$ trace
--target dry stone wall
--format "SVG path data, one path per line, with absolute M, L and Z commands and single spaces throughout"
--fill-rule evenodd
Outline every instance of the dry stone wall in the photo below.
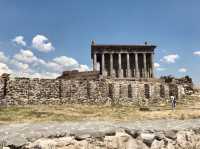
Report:
M 133 104 L 141 99 L 155 100 L 153 99 L 168 99 L 170 95 L 174 95 L 180 98 L 184 95 L 184 90 L 181 85 L 173 84 L 173 85 L 160 82 L 157 80 L 141 81 L 119 80 L 103 79 L 105 80 L 76 80 L 54 79 L 43 79 L 17 78 L 0 78 L 0 101 L 5 100 L 8 105 L 15 105 L 38 104 L 56 104 L 75 103 L 98 104 Z
M 0 79 L 0 98 L 3 98 L 4 96 L 4 92 L 5 84 L 4 79 Z

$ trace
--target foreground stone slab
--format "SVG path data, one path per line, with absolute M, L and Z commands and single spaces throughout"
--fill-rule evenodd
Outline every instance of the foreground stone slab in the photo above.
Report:
M 0 125 L 0 142 L 1 146 L 7 149 L 10 148 L 28 148 L 33 149 L 37 148 L 46 149 L 60 148 L 67 149 L 142 149 L 155 149 L 160 148 L 165 149 L 170 148 L 200 148 L 200 134 L 198 130 L 200 129 L 200 119 L 195 119 L 193 120 L 168 120 L 140 121 L 119 123 L 105 122 L 92 121 L 72 122 L 66 122 L 60 123 L 56 122 L 42 123 L 33 123 Z

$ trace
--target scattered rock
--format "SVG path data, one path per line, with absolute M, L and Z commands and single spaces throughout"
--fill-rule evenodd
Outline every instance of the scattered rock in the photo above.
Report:
M 85 127 L 84 124 L 77 123 L 73 125 L 65 124 L 66 125 L 55 124 L 49 124 L 44 127 L 41 125 L 18 125 L 0 126 L 0 148 L 4 146 L 5 149 L 21 148 L 32 149 L 36 148 L 49 149 L 63 148 L 70 149 L 74 148 L 97 149 L 107 149 L 105 148 L 114 149 L 165 149 L 200 148 L 200 135 L 197 131 L 199 126 L 195 125 L 195 123 L 191 123 L 191 127 L 187 127 L 180 125 L 175 130 L 169 129 L 151 129 L 156 127 L 149 125 L 144 129 L 140 129 L 137 127 L 132 127 L 135 129 L 131 129 L 132 125 L 118 125 L 108 125 L 108 126 L 101 124 L 102 125 L 87 124 Z M 144 123 L 138 123 L 142 126 L 139 128 L 144 128 Z M 159 124 L 163 127 L 164 122 Z
M 28 142 L 24 137 L 18 136 L 14 136 L 6 140 L 6 145 L 4 146 L 10 146 L 21 147 L 27 144 Z
M 80 141 L 84 140 L 91 137 L 89 134 L 85 134 L 83 135 L 79 135 L 75 136 L 75 140 Z
M 200 128 L 194 128 L 193 130 L 195 133 L 196 134 L 200 134 Z
M 123 130 L 128 134 L 134 138 L 137 138 L 140 134 L 141 132 L 138 130 L 128 129 Z
M 141 133 L 140 136 L 143 141 L 146 145 L 150 147 L 152 143 L 155 138 L 155 135 L 151 133 L 152 134 L 148 133 Z
M 104 133 L 100 132 L 94 132 L 90 134 L 92 137 L 100 141 L 104 141 L 103 140 L 105 136 Z
M 167 146 L 164 148 L 169 149 L 175 149 L 175 145 L 173 143 L 169 142 L 168 142 Z
M 175 140 L 177 138 L 176 133 L 176 131 L 172 130 L 168 130 L 167 132 L 166 130 L 164 134 L 166 135 L 164 136 L 170 139 Z
M 115 136 L 116 134 L 115 130 L 111 130 L 104 133 L 106 134 L 104 135 L 109 136 Z
M 159 141 L 163 140 L 165 137 L 164 133 L 162 132 L 156 132 L 155 135 L 155 139 Z
M 151 149 L 159 149 L 164 148 L 165 144 L 163 140 L 159 141 L 158 140 L 154 140 L 151 146 Z
M 149 149 L 149 147 L 140 140 L 132 139 L 134 140 L 130 141 L 130 143 L 128 145 L 127 149 Z

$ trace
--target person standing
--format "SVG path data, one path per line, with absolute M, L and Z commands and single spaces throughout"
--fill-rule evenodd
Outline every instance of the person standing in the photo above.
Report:
M 174 110 L 176 107 L 176 96 L 174 96 Z
M 175 110 L 176 106 L 176 100 L 175 96 L 171 96 L 170 99 L 171 97 L 172 110 Z

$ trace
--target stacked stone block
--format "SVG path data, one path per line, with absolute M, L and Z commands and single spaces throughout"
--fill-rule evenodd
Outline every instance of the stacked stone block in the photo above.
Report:
M 1 99 L 4 98 L 4 87 L 5 83 L 4 85 L 4 79 L 0 79 L 0 97 Z
M 3 105 L 4 104 L 4 100 L 6 92 L 6 85 L 5 87 L 6 83 L 6 79 L 4 78 L 0 78 L 0 105 Z
M 32 79 L 31 81 L 30 79 L 29 90 L 29 99 L 28 97 L 29 101 L 29 104 L 34 104 L 41 103 L 41 100 L 38 100 L 42 97 L 41 96 L 40 92 L 41 94 L 40 87 L 41 89 L 40 84 L 40 79 Z
M 26 78 L 17 78 L 13 79 L 10 79 L 7 81 L 6 92 L 7 90 L 6 97 L 8 101 L 8 104 L 14 105 L 12 104 L 18 104 L 23 105 L 28 104 L 29 94 L 29 89 L 30 79 Z
M 169 96 L 173 94 L 179 98 L 183 97 L 184 91 L 183 86 L 174 84 L 167 84 L 163 83 L 158 80 L 150 81 L 142 81 L 120 80 L 105 79 L 103 80 L 75 80 L 53 79 L 40 79 L 18 78 L 8 79 L 6 85 L 4 81 L 0 79 L 0 97 L 1 99 L 5 98 L 7 100 L 7 104 L 11 105 L 42 104 L 63 104 L 67 103 L 104 104 L 111 104 L 115 103 L 124 104 L 133 104 L 138 101 L 143 99 L 147 99 L 150 101 L 156 99 L 169 99 Z

